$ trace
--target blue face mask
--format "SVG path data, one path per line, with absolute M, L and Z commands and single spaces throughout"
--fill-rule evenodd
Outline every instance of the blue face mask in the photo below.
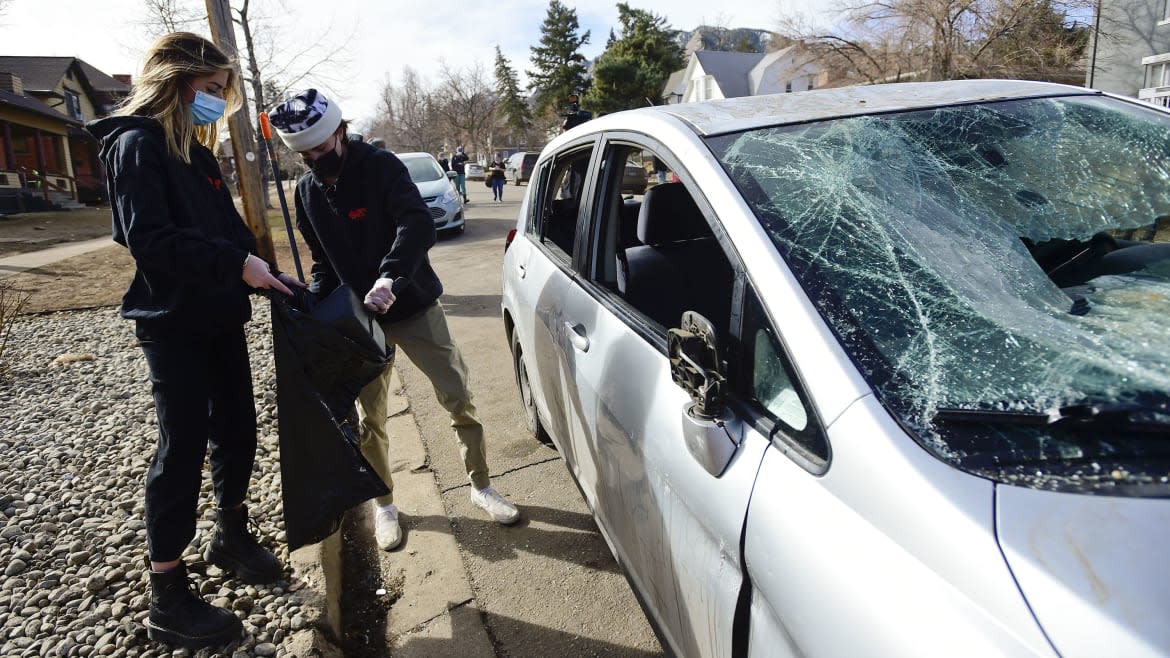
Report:
M 222 99 L 195 89 L 195 97 L 191 104 L 191 109 L 194 125 L 205 125 L 213 123 L 221 118 L 224 114 L 226 107 L 226 101 Z

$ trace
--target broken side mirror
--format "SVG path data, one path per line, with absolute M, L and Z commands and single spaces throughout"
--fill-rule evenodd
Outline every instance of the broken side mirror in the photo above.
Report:
M 716 477 L 720 476 L 730 462 L 740 442 L 742 431 L 739 421 L 725 408 L 726 380 L 722 370 L 714 328 L 710 321 L 698 313 L 688 311 L 683 313 L 679 328 L 668 330 L 668 346 L 672 380 L 687 392 L 693 401 L 686 409 L 683 420 L 684 439 L 689 452 L 703 468 Z

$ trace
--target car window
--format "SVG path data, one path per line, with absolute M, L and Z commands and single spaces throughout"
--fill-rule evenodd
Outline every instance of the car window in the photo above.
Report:
M 549 248 L 552 254 L 567 263 L 571 261 L 576 237 L 577 220 L 584 192 L 584 184 L 592 148 L 583 148 L 560 155 L 542 169 L 541 179 L 546 181 L 540 192 L 540 201 L 536 216 L 540 218 L 540 223 L 529 228 L 534 235 L 535 240 Z
M 681 182 L 657 184 L 649 173 L 654 154 L 641 145 L 618 143 L 607 145 L 599 177 L 598 215 L 590 247 L 591 276 L 600 285 L 615 293 L 644 319 L 643 325 L 664 336 L 666 329 L 679 326 L 683 311 L 696 311 L 711 321 L 721 336 L 725 336 L 729 325 L 733 280 L 731 263 L 713 232 L 706 214 L 701 210 L 690 184 Z
M 777 332 L 765 314 L 756 294 L 749 289 L 744 302 L 744 320 L 741 332 L 744 351 L 729 359 L 733 392 L 753 406 L 756 410 L 777 423 L 772 437 L 796 448 L 800 454 L 814 464 L 823 464 L 828 458 L 828 444 L 815 420 L 791 363 L 787 357 Z

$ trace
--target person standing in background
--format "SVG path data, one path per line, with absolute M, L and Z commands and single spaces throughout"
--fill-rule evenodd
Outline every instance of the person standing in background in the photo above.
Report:
M 497 202 L 502 202 L 503 198 L 503 191 L 506 180 L 505 166 L 499 153 L 495 153 L 495 158 L 488 166 L 488 174 L 493 195 L 493 200 Z
M 465 203 L 469 201 L 467 194 L 465 171 L 465 166 L 470 158 L 465 154 L 463 146 L 457 146 L 455 155 L 451 159 L 450 164 L 451 170 L 455 171 L 456 175 L 455 183 L 457 190 Z

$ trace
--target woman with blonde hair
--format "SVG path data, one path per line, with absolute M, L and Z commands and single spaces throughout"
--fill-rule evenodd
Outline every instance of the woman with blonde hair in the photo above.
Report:
M 290 295 L 289 285 L 304 285 L 291 276 L 276 272 L 255 254 L 256 241 L 237 212 L 213 152 L 223 117 L 237 110 L 242 102 L 234 62 L 212 43 L 195 34 L 179 32 L 163 36 L 148 51 L 144 68 L 129 98 L 114 115 L 91 123 L 86 128 L 100 141 L 113 217 L 113 239 L 130 250 L 137 269 L 123 300 L 120 314 L 133 322 L 149 368 L 159 430 L 156 452 L 145 478 L 145 516 L 151 587 L 148 633 L 152 639 L 193 648 L 222 645 L 239 637 L 242 625 L 231 611 L 213 607 L 191 589 L 181 555 L 194 537 L 203 463 L 210 444 L 210 470 L 217 506 L 217 523 L 204 558 L 249 583 L 270 583 L 281 577 L 282 565 L 250 535 L 245 500 L 256 454 L 256 418 L 244 325 L 251 317 L 250 291 L 267 287 Z

